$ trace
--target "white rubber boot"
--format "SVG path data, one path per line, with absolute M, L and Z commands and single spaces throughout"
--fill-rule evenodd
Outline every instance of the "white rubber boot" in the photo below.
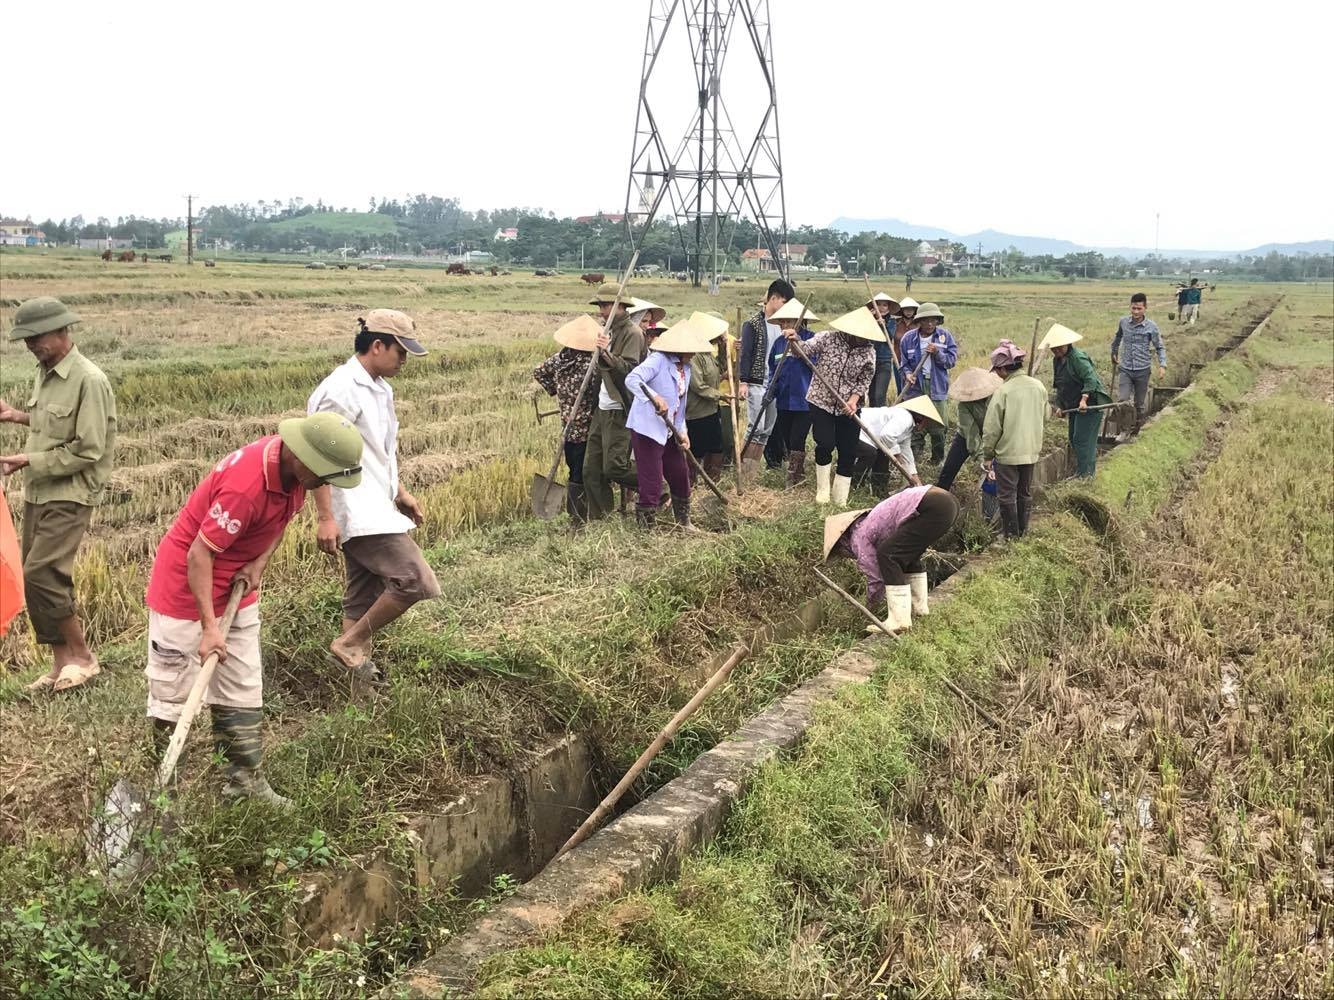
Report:
M 910 585 L 886 586 L 886 617 L 883 623 L 890 631 L 897 633 L 911 628 L 912 597 Z M 872 634 L 883 634 L 882 630 L 873 625 L 867 625 L 866 632 Z
M 822 465 L 817 464 L 815 468 L 816 476 L 816 495 L 815 499 L 817 504 L 826 504 L 830 503 L 831 479 L 833 468 L 832 464 Z
M 845 509 L 848 505 L 848 499 L 852 481 L 850 476 L 834 476 L 831 491 L 833 504 L 838 507 Z
M 907 578 L 911 591 L 911 606 L 912 614 L 919 617 L 929 614 L 928 593 L 928 578 L 925 572 L 907 574 Z

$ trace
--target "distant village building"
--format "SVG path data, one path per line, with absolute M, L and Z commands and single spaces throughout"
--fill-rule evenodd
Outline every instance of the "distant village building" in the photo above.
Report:
M 824 258 L 823 269 L 824 273 L 842 273 L 842 268 L 837 254 L 826 254 Z
M 35 226 L 30 219 L 24 220 L 0 218 L 0 245 L 19 246 L 35 246 L 43 244 L 46 239 L 46 234 Z
M 519 230 L 515 227 L 498 228 L 493 237 L 493 241 L 513 241 L 517 239 L 519 235 Z
M 952 243 L 948 240 L 919 241 L 917 254 L 925 264 L 926 258 L 930 258 L 930 263 L 942 263 L 949 264 L 953 263 L 955 255 Z
M 618 224 L 623 222 L 625 218 L 624 214 L 606 214 L 599 212 L 592 215 L 577 216 L 574 221 L 578 224 L 613 223 Z
M 100 238 L 78 238 L 76 242 L 79 249 L 103 251 L 108 250 L 128 249 L 133 247 L 133 239 L 114 237 L 108 235 Z
M 770 272 L 776 270 L 770 251 L 766 248 L 749 248 L 743 251 L 741 257 L 741 265 L 743 269 L 762 272 Z M 803 244 L 781 244 L 778 250 L 784 262 L 791 268 L 793 261 L 799 262 L 804 260 L 809 247 Z

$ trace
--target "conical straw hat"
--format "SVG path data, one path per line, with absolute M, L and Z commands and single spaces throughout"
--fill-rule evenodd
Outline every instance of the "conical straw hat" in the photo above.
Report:
M 989 370 L 978 367 L 970 367 L 955 377 L 949 388 L 948 397 L 958 402 L 969 402 L 989 398 L 1003 383 L 1003 379 Z
M 794 297 L 790 299 L 769 318 L 775 321 L 783 319 L 792 320 L 797 320 L 801 318 L 804 307 L 803 303 Z M 808 310 L 805 314 L 805 319 L 809 321 L 818 321 L 819 317 Z
M 602 331 L 602 325 L 590 315 L 582 314 L 560 327 L 554 334 L 554 338 L 559 345 L 579 351 L 591 353 L 595 349 L 597 337 Z
M 830 321 L 830 326 L 834 329 L 858 338 L 870 341 L 883 342 L 886 338 L 878 320 L 863 306 Z
M 666 309 L 646 300 L 632 297 L 627 305 L 627 311 L 632 314 L 639 312 L 648 312 L 652 326 L 658 326 L 665 317 Z
M 862 516 L 870 511 L 870 507 L 856 510 L 851 510 L 827 517 L 824 523 L 824 535 L 822 559 L 827 559 L 830 552 L 847 529 Z
M 708 312 L 694 311 L 689 318 L 692 326 L 706 333 L 710 341 L 716 340 L 720 336 L 728 331 L 730 325 L 724 318 Z
M 918 309 L 920 308 L 920 304 L 909 296 L 906 296 L 898 302 L 900 310 L 909 308 Z
M 900 302 L 887 294 L 887 293 L 883 292 L 876 292 L 869 301 L 868 304 L 878 302 L 888 302 L 898 309 Z
M 932 401 L 926 395 L 919 396 L 894 404 L 895 406 L 926 418 L 944 426 L 944 422 Z
M 1049 349 L 1053 347 L 1073 344 L 1083 339 L 1082 335 L 1069 328 L 1057 323 L 1049 329 L 1039 345 L 1039 349 Z
M 650 350 L 668 353 L 706 353 L 712 350 L 713 346 L 706 332 L 688 318 L 665 329 L 649 346 Z

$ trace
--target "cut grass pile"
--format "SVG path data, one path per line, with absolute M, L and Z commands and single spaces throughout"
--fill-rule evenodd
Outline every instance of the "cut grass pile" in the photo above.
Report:
M 1334 506 L 1329 449 L 1334 419 L 1327 401 L 1286 395 L 1244 411 L 1198 485 L 1162 514 L 1136 504 L 1109 546 L 1068 513 L 1054 516 L 896 646 L 880 647 L 881 668 L 870 685 L 848 691 L 822 715 L 798 757 L 772 766 L 740 805 L 719 844 L 685 863 L 680 880 L 594 911 L 556 939 L 497 957 L 484 970 L 481 995 L 607 997 L 853 995 L 1320 995 L 1334 990 L 1334 819 L 1331 815 L 1334 638 Z M 1000 678 L 1010 717 L 1001 733 L 966 718 L 933 678 L 945 670 Z M 1190 456 L 1203 447 L 1208 422 L 1166 426 Z M 1171 494 L 1178 477 L 1149 469 L 1148 497 Z M 1270 476 L 1254 476 L 1256 454 L 1270 458 Z M 1218 395 L 1235 400 L 1240 381 L 1228 380 Z M 1328 369 L 1318 373 L 1317 394 L 1328 390 Z M 1127 454 L 1151 447 L 1147 433 Z

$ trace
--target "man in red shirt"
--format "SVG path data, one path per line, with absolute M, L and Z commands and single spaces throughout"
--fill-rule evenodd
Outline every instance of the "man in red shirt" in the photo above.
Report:
M 277 435 L 263 437 L 220 460 L 190 496 L 157 549 L 145 599 L 149 609 L 148 678 L 148 708 L 159 753 L 164 751 L 204 659 L 216 651 L 221 658 L 203 699 L 211 710 L 216 751 L 227 759 L 225 797 L 252 796 L 286 808 L 291 802 L 273 791 L 261 772 L 262 669 L 260 660 L 258 591 L 263 572 L 290 519 L 302 508 L 306 492 L 326 484 L 347 489 L 360 483 L 362 440 L 354 427 L 333 413 L 281 421 Z M 230 629 L 224 637 L 219 624 L 233 584 L 244 580 L 246 591 Z

